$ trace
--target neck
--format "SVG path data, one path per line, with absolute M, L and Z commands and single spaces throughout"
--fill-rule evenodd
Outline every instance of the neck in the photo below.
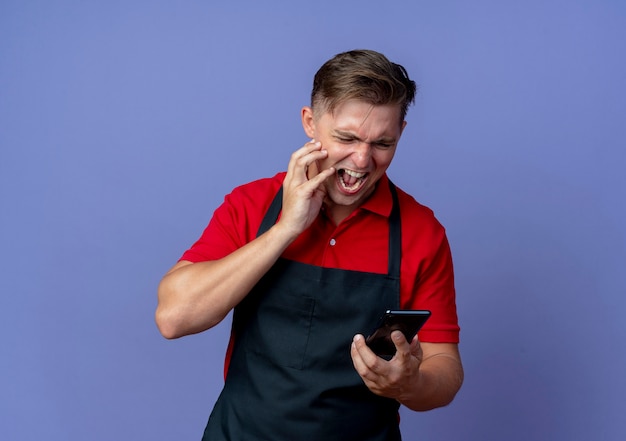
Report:
M 351 206 L 339 205 L 329 200 L 325 200 L 324 203 L 326 216 L 333 221 L 334 225 L 338 225 L 351 215 L 359 206 Z

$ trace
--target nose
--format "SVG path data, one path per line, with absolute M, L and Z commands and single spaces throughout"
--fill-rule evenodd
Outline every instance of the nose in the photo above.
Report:
M 370 162 L 372 154 L 372 148 L 369 142 L 362 141 L 355 144 L 354 150 L 352 154 L 352 158 L 355 165 L 356 166 L 362 169 L 366 169 Z

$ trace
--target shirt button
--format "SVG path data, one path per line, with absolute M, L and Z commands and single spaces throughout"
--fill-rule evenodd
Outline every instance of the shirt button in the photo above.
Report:
M 333 246 L 336 244 L 336 241 L 333 237 L 330 241 L 330 245 Z

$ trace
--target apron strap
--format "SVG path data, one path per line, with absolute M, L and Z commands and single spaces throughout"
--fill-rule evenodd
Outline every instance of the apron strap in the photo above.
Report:
M 270 206 L 266 213 L 258 230 L 256 237 L 258 237 L 267 231 L 275 224 L 282 209 L 282 199 L 283 189 L 282 185 L 281 185 Z
M 400 279 L 400 266 L 402 250 L 400 210 L 396 187 L 389 179 L 389 186 L 393 202 L 392 208 L 389 219 L 389 240 L 388 263 L 388 274 L 390 277 Z

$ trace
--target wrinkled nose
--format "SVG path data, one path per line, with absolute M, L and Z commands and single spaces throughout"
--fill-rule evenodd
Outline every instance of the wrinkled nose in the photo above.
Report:
M 355 146 L 352 156 L 353 161 L 355 165 L 361 169 L 365 169 L 369 165 L 371 158 L 371 153 L 372 149 L 370 144 L 366 142 L 358 142 Z

